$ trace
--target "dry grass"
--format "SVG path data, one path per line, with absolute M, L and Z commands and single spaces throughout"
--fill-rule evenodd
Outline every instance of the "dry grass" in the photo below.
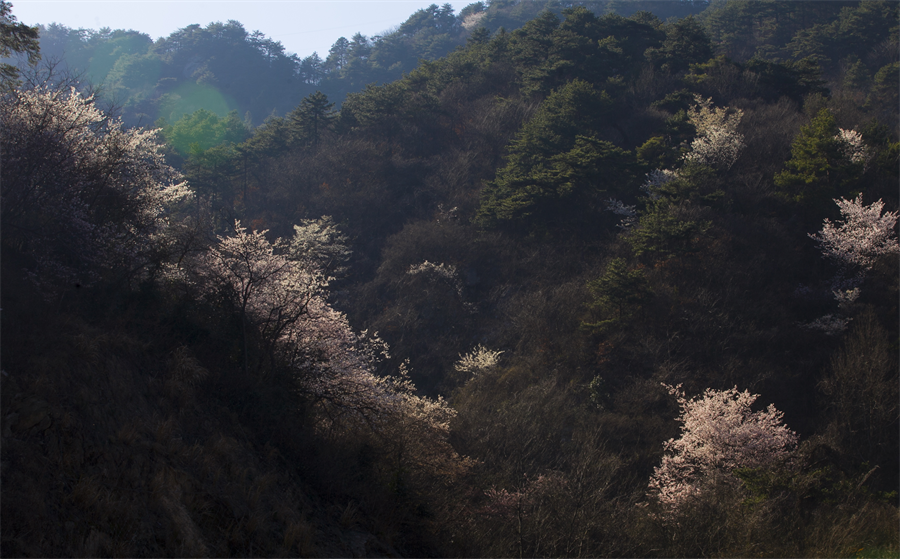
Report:
M 2 549 L 3 556 L 260 556 L 317 555 L 322 545 L 332 549 L 348 549 L 332 534 L 323 541 L 319 524 L 329 521 L 312 507 L 308 489 L 295 478 L 281 453 L 270 444 L 257 450 L 233 415 L 214 400 L 195 391 L 212 376 L 187 347 L 176 347 L 162 360 L 147 346 L 119 332 L 109 334 L 68 319 L 45 329 L 42 345 L 26 362 L 19 360 L 3 378 L 3 452 Z

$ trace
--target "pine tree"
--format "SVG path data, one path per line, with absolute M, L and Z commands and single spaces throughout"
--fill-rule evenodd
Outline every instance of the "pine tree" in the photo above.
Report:
M 305 147 L 317 148 L 321 134 L 330 129 L 334 118 L 333 103 L 329 103 L 326 95 L 319 90 L 302 100 L 300 104 L 289 116 L 294 141 Z
M 40 46 L 38 41 L 39 35 L 37 27 L 30 27 L 17 21 L 16 17 L 11 14 L 12 3 L 0 0 L 0 59 L 8 58 L 14 53 L 27 55 L 28 64 L 36 64 L 40 56 Z M 5 62 L 0 64 L 0 93 L 14 89 L 18 82 L 18 69 L 14 66 Z

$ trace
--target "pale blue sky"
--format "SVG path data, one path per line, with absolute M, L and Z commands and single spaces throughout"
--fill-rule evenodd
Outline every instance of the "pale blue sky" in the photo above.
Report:
M 73 28 L 91 28 L 131 29 L 148 34 L 154 39 L 194 23 L 204 26 L 211 22 L 234 19 L 242 23 L 248 32 L 259 30 L 269 37 L 282 43 L 287 51 L 306 57 L 316 51 L 324 58 L 333 42 L 342 35 L 350 39 L 357 31 L 371 37 L 400 24 L 417 10 L 433 4 L 444 5 L 445 1 L 399 0 L 256 0 L 117 0 L 95 1 L 73 0 L 12 0 L 12 13 L 20 22 L 30 25 L 57 23 Z M 457 13 L 473 1 L 450 2 Z

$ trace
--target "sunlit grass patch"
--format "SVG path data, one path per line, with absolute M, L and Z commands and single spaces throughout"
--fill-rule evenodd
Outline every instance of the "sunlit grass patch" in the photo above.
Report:
M 900 559 L 900 551 L 888 549 L 883 547 L 865 547 L 856 552 L 852 559 Z

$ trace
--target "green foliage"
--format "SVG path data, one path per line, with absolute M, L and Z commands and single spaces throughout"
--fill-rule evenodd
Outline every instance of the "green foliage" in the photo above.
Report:
M 785 170 L 775 176 L 774 182 L 781 196 L 792 202 L 811 205 L 817 209 L 825 206 L 835 197 L 846 194 L 858 182 L 862 165 L 848 160 L 842 153 L 838 126 L 832 113 L 827 109 L 821 109 L 807 126 L 802 127 L 791 148 L 791 159 L 787 161 Z
M 765 56 L 781 49 L 799 33 L 806 29 L 832 21 L 844 7 L 855 6 L 856 2 L 782 2 L 769 0 L 757 1 L 738 1 L 731 0 L 713 3 L 701 16 L 708 31 L 720 50 L 725 51 L 739 60 L 746 60 L 758 55 Z
M 699 219 L 696 208 L 684 203 L 679 205 L 667 202 L 654 204 L 640 219 L 637 226 L 625 237 L 636 256 L 648 255 L 657 258 L 668 258 L 681 257 L 697 251 L 700 239 L 711 227 L 711 221 Z
M 627 19 L 612 12 L 598 18 L 584 6 L 565 8 L 562 21 L 548 9 L 511 35 L 509 47 L 522 81 L 524 93 L 543 92 L 572 80 L 575 76 L 595 84 L 601 84 L 611 79 L 633 76 L 640 71 L 645 50 L 659 46 L 665 34 L 659 29 L 660 22 L 647 12 L 640 12 Z
M 0 58 L 9 58 L 13 53 L 26 56 L 28 64 L 35 65 L 40 57 L 40 46 L 38 40 L 38 29 L 17 22 L 16 16 L 11 15 L 12 4 L 5 1 L 0 1 Z M 0 65 L 0 93 L 4 93 L 15 88 L 18 83 L 19 69 L 3 61 Z
M 750 96 L 762 98 L 772 102 L 786 96 L 799 104 L 809 94 L 826 94 L 827 90 L 821 77 L 821 70 L 818 64 L 809 57 L 796 62 L 790 61 L 780 63 L 755 56 L 744 63 L 737 63 L 721 55 L 705 62 L 691 65 L 684 81 L 703 93 L 727 100 L 745 98 Z
M 897 33 L 898 19 L 898 8 L 895 2 L 875 1 L 841 7 L 837 18 L 827 23 L 823 22 L 798 32 L 786 47 L 797 59 L 811 57 L 821 64 L 826 65 L 836 64 L 847 55 L 854 55 L 861 58 L 869 54 L 882 38 L 888 35 Z
M 825 94 L 827 91 L 822 80 L 820 67 L 810 58 L 805 58 L 796 62 L 790 61 L 783 63 L 778 63 L 755 57 L 745 64 L 746 71 L 755 76 L 765 97 L 773 101 L 782 96 L 786 96 L 797 102 L 812 94 Z
M 478 221 L 485 226 L 507 226 L 531 231 L 544 228 L 576 230 L 583 227 L 592 219 L 591 213 L 601 209 L 602 196 L 627 191 L 634 186 L 637 168 L 633 154 L 605 141 L 598 140 L 593 134 L 608 118 L 611 101 L 604 92 L 598 92 L 587 82 L 576 80 L 553 92 L 543 103 L 535 115 L 522 129 L 510 146 L 506 166 L 497 171 L 497 177 L 488 183 L 482 193 Z
M 899 96 L 897 85 L 900 81 L 900 62 L 894 62 L 879 69 L 874 75 L 872 89 L 867 103 L 882 107 L 896 115 Z
M 681 159 L 681 154 L 677 148 L 674 148 L 667 143 L 665 137 L 661 136 L 653 136 L 635 150 L 636 156 L 638 162 L 648 168 L 663 169 L 674 167 Z
M 721 182 L 716 175 L 716 171 L 712 167 L 692 162 L 689 162 L 683 166 L 672 180 L 653 190 L 653 195 L 665 198 L 665 203 L 676 204 L 687 202 L 705 206 L 710 205 L 715 205 L 721 202 L 725 195 Z
M 534 158 L 532 167 L 524 172 L 511 163 L 499 171 L 496 179 L 488 183 L 483 193 L 478 215 L 479 222 L 487 226 L 506 226 L 527 231 L 545 230 L 576 231 L 589 227 L 602 207 L 603 197 L 633 185 L 636 176 L 633 155 L 610 143 L 590 137 L 579 136 L 571 150 L 544 158 Z
M 182 156 L 193 155 L 198 155 L 216 146 L 226 143 L 236 144 L 245 140 L 250 134 L 238 115 L 237 111 L 232 111 L 222 118 L 205 109 L 200 109 L 191 114 L 183 116 L 173 124 L 167 124 L 164 119 L 158 123 L 162 128 L 163 134 L 167 142 Z
M 333 108 L 335 103 L 329 103 L 326 95 L 318 91 L 303 99 L 298 107 L 288 115 L 294 136 L 294 141 L 305 147 L 318 148 L 320 135 L 331 128 L 334 117 Z
M 712 44 L 699 21 L 690 15 L 665 26 L 666 36 L 660 47 L 649 49 L 646 54 L 647 58 L 663 70 L 675 73 L 687 70 L 690 64 L 705 62 L 713 55 Z
M 615 258 L 608 263 L 604 272 L 599 278 L 588 282 L 587 286 L 593 296 L 592 307 L 601 309 L 607 315 L 614 313 L 613 317 L 594 323 L 588 323 L 584 325 L 589 328 L 602 330 L 630 315 L 636 308 L 640 308 L 652 298 L 653 292 L 641 269 L 629 270 L 626 261 L 621 258 Z M 592 381 L 591 388 L 593 399 L 594 385 Z
M 521 132 L 512 143 L 510 150 L 511 158 L 520 159 L 525 166 L 535 159 L 559 153 L 573 146 L 577 135 L 586 135 L 600 127 L 610 115 L 612 104 L 611 100 L 605 92 L 596 90 L 590 83 L 582 80 L 575 80 L 556 90 L 544 100 L 535 116 L 523 127 Z

